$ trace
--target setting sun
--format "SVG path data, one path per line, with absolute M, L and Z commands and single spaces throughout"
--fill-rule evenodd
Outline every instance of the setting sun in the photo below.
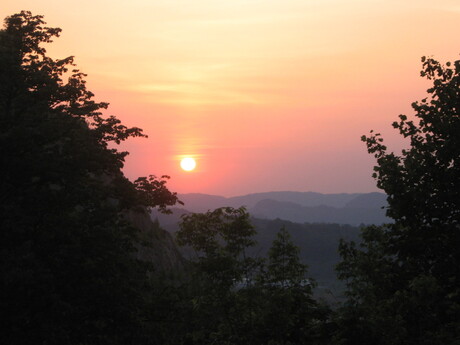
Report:
M 182 169 L 186 171 L 190 171 L 194 170 L 196 166 L 196 162 L 193 158 L 189 157 L 187 157 L 182 159 L 180 165 Z
M 312 191 L 326 193 L 350 193 L 379 191 L 372 176 L 374 161 L 359 138 L 371 129 L 379 129 L 389 148 L 399 151 L 407 146 L 390 125 L 394 116 L 413 113 L 411 103 L 422 98 L 429 84 L 420 74 L 422 56 L 432 56 L 441 61 L 457 60 L 460 37 L 457 33 L 460 16 L 459 0 L 379 1 L 354 0 L 304 1 L 267 0 L 263 1 L 161 0 L 110 1 L 81 1 L 74 7 L 67 1 L 43 0 L 0 1 L 1 18 L 26 9 L 45 16 L 46 26 L 63 28 L 60 38 L 43 46 L 53 59 L 75 56 L 76 67 L 87 75 L 87 86 L 95 95 L 95 102 L 110 102 L 109 112 L 128 125 L 141 127 L 150 138 L 123 142 L 121 149 L 129 152 L 122 170 L 131 181 L 148 174 L 171 175 L 170 188 L 179 193 L 204 193 L 229 197 L 276 190 Z M 187 157 L 193 158 L 197 164 L 193 170 L 184 169 L 181 160 Z

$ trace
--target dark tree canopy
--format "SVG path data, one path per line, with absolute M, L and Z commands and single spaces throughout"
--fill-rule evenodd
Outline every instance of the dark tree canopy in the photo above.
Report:
M 255 231 L 250 221 L 250 216 L 244 208 L 234 209 L 229 206 L 200 214 L 192 214 L 183 216 L 177 237 L 180 244 L 190 246 L 197 254 L 194 263 L 198 289 L 194 292 L 192 325 L 188 335 L 198 344 L 274 344 L 320 344 L 326 339 L 322 331 L 322 326 L 327 318 L 328 310 L 312 299 L 312 285 L 304 284 L 308 268 L 301 264 L 299 258 L 299 248 L 293 244 L 286 229 L 281 230 L 271 247 L 267 264 L 263 259 L 246 256 L 247 248 L 255 245 L 254 239 Z
M 393 127 L 399 130 L 402 135 L 410 140 L 410 148 L 403 151 L 401 157 L 388 152 L 378 134 L 362 138 L 367 144 L 369 152 L 375 155 L 378 165 L 374 168 L 378 186 L 388 194 L 388 215 L 396 221 L 397 225 L 393 230 L 395 245 L 395 254 L 427 273 L 435 273 L 440 280 L 455 279 L 458 284 L 460 252 L 457 248 L 460 243 L 460 113 L 460 61 L 443 65 L 431 58 L 422 58 L 423 68 L 422 75 L 433 82 L 433 87 L 428 90 L 429 97 L 412 104 L 418 123 L 410 120 L 404 115 L 399 115 L 400 121 L 393 123 Z
M 121 170 L 127 152 L 120 152 L 113 146 L 130 137 L 144 136 L 141 129 L 125 127 L 116 117 L 102 115 L 108 104 L 94 101 L 92 93 L 87 90 L 83 73 L 76 69 L 73 56 L 56 60 L 47 56 L 44 44 L 59 36 L 60 29 L 46 27 L 42 17 L 25 11 L 5 18 L 5 26 L 0 32 L 0 179 L 0 255 L 1 295 L 0 308 L 3 322 L 0 342 L 6 344 L 123 344 L 148 342 L 144 336 L 146 272 L 155 268 L 136 260 L 134 255 L 138 232 L 123 218 L 123 213 L 133 208 L 158 207 L 163 210 L 178 201 L 177 196 L 166 188 L 165 179 L 141 178 L 134 183 L 125 178 Z
M 290 233 L 283 227 L 277 234 L 277 236 L 269 250 L 267 270 L 265 279 L 267 283 L 277 285 L 284 287 L 290 287 L 297 286 L 307 279 L 307 271 L 308 267 L 300 262 L 299 255 L 300 249 L 292 243 Z
M 388 216 L 394 219 L 396 223 L 381 227 L 371 227 L 363 230 L 363 241 L 360 249 L 353 244 L 341 244 L 343 261 L 339 266 L 340 277 L 348 281 L 351 306 L 347 311 L 349 325 L 354 324 L 348 336 L 350 343 L 364 341 L 385 344 L 457 344 L 460 339 L 460 204 L 460 60 L 443 65 L 434 59 L 424 57 L 421 75 L 432 81 L 433 85 L 428 91 L 428 97 L 412 104 L 415 114 L 415 120 L 409 120 L 405 114 L 392 124 L 411 145 L 399 155 L 388 151 L 379 133 L 361 138 L 367 145 L 368 150 L 377 160 L 373 175 L 377 180 L 377 186 L 388 194 Z
M 254 263 L 252 258 L 247 257 L 245 253 L 248 247 L 256 245 L 253 238 L 255 231 L 249 219 L 249 215 L 244 208 L 235 209 L 230 207 L 224 207 L 201 214 L 196 214 L 184 215 L 181 224 L 181 228 L 177 235 L 178 243 L 183 246 L 188 245 L 195 251 L 197 258 L 197 264 L 200 270 L 208 275 L 215 285 L 225 290 L 232 286 L 235 282 L 244 278 Z

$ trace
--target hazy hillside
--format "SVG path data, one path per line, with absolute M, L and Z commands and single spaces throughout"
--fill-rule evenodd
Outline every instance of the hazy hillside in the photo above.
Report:
M 253 250 L 252 254 L 256 254 L 261 256 L 265 256 L 272 243 L 275 238 L 276 234 L 283 226 L 288 230 L 292 237 L 293 242 L 301 248 L 300 255 L 302 262 L 308 264 L 311 276 L 317 280 L 320 284 L 332 288 L 338 283 L 334 269 L 335 265 L 339 262 L 338 247 L 340 239 L 358 241 L 360 232 L 359 228 L 346 225 L 332 224 L 313 224 L 309 223 L 301 224 L 291 222 L 278 219 L 274 220 L 263 220 L 255 218 L 251 220 L 257 231 L 256 239 L 258 243 L 257 247 Z
M 305 206 L 315 206 L 324 205 L 341 208 L 361 194 L 347 194 L 343 193 L 339 194 L 324 194 L 313 192 L 303 192 L 281 191 L 279 192 L 273 192 L 257 193 L 240 196 L 229 198 L 230 201 L 239 205 L 244 205 L 250 208 L 254 206 L 259 202 L 266 199 L 275 200 L 283 202 L 290 202 Z
M 267 219 L 274 219 L 278 218 L 288 220 L 299 223 L 332 223 L 356 225 L 365 224 L 381 224 L 390 221 L 385 215 L 385 210 L 380 207 L 371 208 L 359 207 L 345 207 L 339 208 L 327 206 L 319 206 L 307 207 L 289 202 L 283 202 L 267 199 L 259 202 L 253 207 L 249 209 L 250 213 L 256 217 Z
M 359 194 L 345 205 L 346 208 L 381 208 L 387 205 L 386 194 L 382 193 L 372 192 L 374 193 Z
M 184 208 L 191 212 L 206 212 L 206 211 L 225 206 L 233 206 L 229 201 L 229 199 L 221 196 L 212 195 L 197 193 L 192 193 L 188 194 L 179 194 L 178 197 L 184 204 L 183 208 Z
M 268 199 L 286 202 L 292 202 L 304 206 L 318 206 L 322 205 L 334 207 L 344 207 L 351 201 L 360 196 L 366 194 L 324 194 L 312 192 L 278 191 L 280 192 L 274 192 L 256 193 L 227 198 L 220 196 L 197 193 L 179 194 L 179 198 L 185 203 L 184 207 L 192 212 L 202 212 L 219 207 L 226 206 L 238 207 L 243 206 L 250 208 L 254 206 L 262 200 Z
M 235 207 L 246 206 L 249 212 L 256 217 L 266 219 L 274 219 L 278 218 L 301 223 L 308 222 L 349 224 L 353 225 L 368 224 L 381 224 L 391 221 L 385 215 L 385 210 L 381 208 L 386 205 L 386 195 L 382 193 L 348 194 L 325 194 L 310 192 L 266 192 L 228 198 L 220 196 L 201 194 L 182 194 L 178 196 L 185 204 L 183 208 L 191 212 L 205 212 L 219 207 L 228 206 Z

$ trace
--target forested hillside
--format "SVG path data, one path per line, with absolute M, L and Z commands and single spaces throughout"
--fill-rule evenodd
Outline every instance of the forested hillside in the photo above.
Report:
M 339 263 L 340 259 L 338 248 L 341 240 L 352 241 L 359 241 L 360 228 L 344 224 L 324 223 L 296 223 L 280 219 L 270 220 L 251 217 L 251 222 L 254 227 L 256 232 L 254 236 L 255 245 L 247 250 L 247 254 L 256 257 L 262 258 L 266 257 L 273 241 L 279 229 L 284 228 L 289 232 L 293 243 L 299 247 L 299 257 L 302 263 L 309 267 L 309 274 L 313 278 L 320 284 L 323 289 L 329 289 L 338 296 L 343 292 L 343 284 L 339 282 L 335 270 L 335 266 Z M 180 228 L 181 216 L 192 214 L 179 208 L 172 208 L 172 214 L 160 214 L 152 210 L 152 218 L 158 220 L 160 225 L 172 234 L 175 235 Z M 186 258 L 193 257 L 194 254 L 187 248 L 182 248 L 182 253 Z

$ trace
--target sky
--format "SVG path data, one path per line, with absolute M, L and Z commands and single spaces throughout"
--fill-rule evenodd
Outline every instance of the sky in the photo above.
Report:
M 87 74 L 87 87 L 96 94 L 95 100 L 110 102 L 108 115 L 116 115 L 125 125 L 140 127 L 150 137 L 131 139 L 120 148 L 129 151 L 124 170 L 129 179 L 151 175 L 170 175 L 169 189 L 181 193 L 202 193 L 231 196 L 270 191 L 311 191 L 325 193 L 365 193 L 379 190 L 371 176 L 375 161 L 359 138 L 373 129 L 382 134 L 388 146 L 397 152 L 406 144 L 390 125 L 400 114 L 413 115 L 410 104 L 425 97 L 429 83 L 420 77 L 421 56 L 431 56 L 443 62 L 460 59 L 460 3 L 456 0 L 175 0 L 78 0 L 7 0 L 0 3 L 1 18 L 23 10 L 43 15 L 48 26 L 63 28 L 63 33 L 46 49 L 51 57 L 58 58 L 74 55 L 79 68 Z M 187 156 L 195 158 L 198 166 L 188 173 L 180 168 L 180 159 Z

